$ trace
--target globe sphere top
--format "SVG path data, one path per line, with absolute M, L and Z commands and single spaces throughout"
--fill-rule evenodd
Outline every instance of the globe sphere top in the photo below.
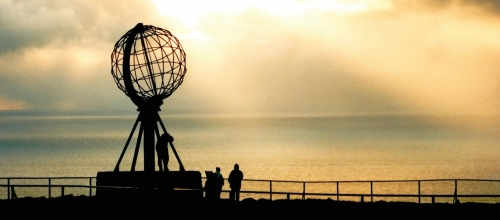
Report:
M 168 97 L 182 84 L 186 70 L 186 55 L 178 39 L 167 30 L 150 25 L 144 25 L 140 22 L 137 26 L 130 30 L 117 41 L 111 56 L 111 72 L 115 82 L 119 89 L 123 91 L 137 106 L 141 107 L 147 105 L 159 106 L 163 103 L 162 100 Z

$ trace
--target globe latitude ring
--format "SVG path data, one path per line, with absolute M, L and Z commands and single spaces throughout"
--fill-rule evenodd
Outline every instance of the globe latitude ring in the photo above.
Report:
M 168 97 L 182 84 L 186 70 L 186 55 L 178 39 L 167 30 L 150 25 L 145 25 L 139 23 L 120 38 L 117 42 L 111 55 L 112 67 L 111 72 L 118 88 L 126 94 L 139 109 L 144 108 L 150 108 L 159 109 L 163 102 L 162 100 Z

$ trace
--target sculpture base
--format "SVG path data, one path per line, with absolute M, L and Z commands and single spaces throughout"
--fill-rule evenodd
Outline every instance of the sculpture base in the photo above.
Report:
M 116 172 L 110 171 L 108 172 L 98 172 L 96 180 L 96 196 L 101 197 L 155 197 L 164 198 L 187 199 L 199 199 L 203 198 L 202 178 L 200 171 L 174 171 L 162 172 L 158 171 L 152 172 L 137 171 L 131 172 Z

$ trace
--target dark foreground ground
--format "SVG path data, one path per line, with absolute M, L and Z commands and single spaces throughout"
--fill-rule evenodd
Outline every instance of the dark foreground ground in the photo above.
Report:
M 127 219 L 131 218 L 144 219 L 180 219 L 184 218 L 219 219 L 276 219 L 280 218 L 307 219 L 359 219 L 363 218 L 374 219 L 461 219 L 465 218 L 476 219 L 497 219 L 500 214 L 500 204 L 482 204 L 474 203 L 452 204 L 423 204 L 392 202 L 341 202 L 329 200 L 280 200 L 274 201 L 249 199 L 238 202 L 234 202 L 227 200 L 212 201 L 202 200 L 187 201 L 179 200 L 169 200 L 154 198 L 122 198 L 118 199 L 80 196 L 82 197 L 65 196 L 63 197 L 47 199 L 43 198 L 23 198 L 15 200 L 0 200 L 0 219 L 36 218 L 93 219 Z

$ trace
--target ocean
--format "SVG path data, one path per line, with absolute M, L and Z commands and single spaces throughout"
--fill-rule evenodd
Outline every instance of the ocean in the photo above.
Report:
M 174 145 L 186 170 L 213 171 L 219 166 L 226 179 L 236 162 L 247 179 L 314 181 L 448 179 L 462 178 L 473 179 L 500 179 L 500 123 L 499 116 L 443 116 L 409 115 L 354 115 L 310 117 L 302 116 L 235 116 L 213 115 L 169 115 L 160 111 L 162 120 L 170 134 L 175 138 Z M 1 111 L 0 116 L 0 177 L 53 177 L 96 176 L 98 171 L 113 171 L 139 112 L 53 112 Z M 119 169 L 125 171 L 130 170 L 138 130 L 134 135 Z M 179 170 L 179 165 L 171 152 L 169 170 Z M 143 170 L 141 153 L 135 170 Z

